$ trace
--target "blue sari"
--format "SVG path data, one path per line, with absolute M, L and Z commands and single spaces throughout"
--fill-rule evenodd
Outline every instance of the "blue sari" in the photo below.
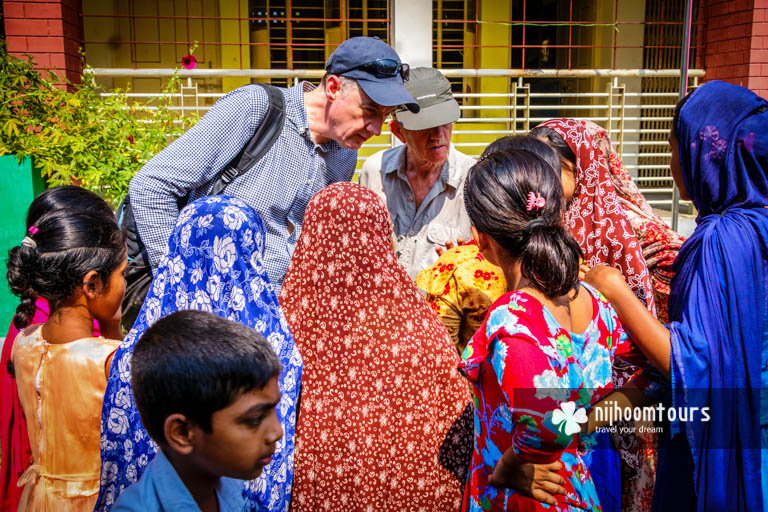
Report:
M 284 437 L 279 441 L 272 461 L 257 479 L 244 483 L 243 489 L 255 510 L 287 511 L 291 496 L 296 409 L 302 370 L 302 362 L 262 263 L 265 229 L 258 215 L 242 201 L 230 197 L 212 196 L 193 202 L 181 211 L 169 241 L 167 253 L 162 260 L 135 324 L 115 354 L 110 370 L 102 414 L 101 443 L 101 488 L 96 510 L 109 510 L 124 489 L 139 479 L 158 449 L 143 427 L 132 393 L 130 377 L 131 354 L 136 341 L 153 322 L 176 311 L 191 309 L 208 311 L 256 329 L 271 343 L 283 366 L 278 385 L 282 394 L 277 412 L 284 430 Z
M 696 230 L 683 246 L 675 262 L 676 272 L 669 301 L 673 400 L 675 408 L 709 407 L 710 421 L 680 421 L 680 434 L 662 442 L 654 503 L 655 510 L 715 510 L 744 511 L 762 508 L 760 448 L 760 393 L 766 325 L 766 277 L 768 273 L 768 208 L 768 103 L 747 89 L 715 80 L 698 88 L 683 106 L 676 129 L 683 180 L 698 213 Z

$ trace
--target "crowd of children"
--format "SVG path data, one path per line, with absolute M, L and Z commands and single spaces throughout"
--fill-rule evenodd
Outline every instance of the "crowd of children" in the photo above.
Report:
M 767 508 L 761 447 L 768 437 L 756 392 L 768 381 L 768 176 L 766 172 L 768 103 L 745 88 L 711 81 L 690 94 L 676 109 L 671 136 L 673 178 L 699 212 L 698 227 L 686 244 L 638 200 L 623 200 L 617 191 L 628 178 L 608 145 L 600 158 L 600 132 L 587 122 L 554 119 L 534 129 L 529 138 L 502 139 L 489 147 L 468 175 L 464 192 L 474 240 L 449 252 L 416 280 L 428 292 L 426 300 L 392 252 L 392 223 L 384 203 L 371 191 L 351 182 L 329 185 L 311 199 L 279 299 L 263 265 L 265 227 L 254 210 L 238 199 L 215 195 L 189 203 L 180 214 L 137 320 L 124 338 L 120 326 L 126 256 L 124 237 L 104 200 L 75 186 L 46 190 L 30 205 L 26 236 L 9 253 L 7 280 L 20 302 L 2 353 L 2 509 L 74 511 L 413 510 L 751 510 Z M 631 434 L 601 441 L 591 412 L 619 394 L 637 406 L 655 403 L 671 393 L 675 406 L 712 408 L 711 422 L 675 421 L 659 439 Z M 721 397 L 692 390 L 729 390 Z M 623 210 L 636 213 L 631 224 Z

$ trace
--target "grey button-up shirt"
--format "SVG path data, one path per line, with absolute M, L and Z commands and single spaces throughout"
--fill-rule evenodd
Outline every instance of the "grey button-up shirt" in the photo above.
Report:
M 407 147 L 403 145 L 376 153 L 366 160 L 360 172 L 359 179 L 361 184 L 376 192 L 386 204 L 393 222 L 396 253 L 399 261 L 413 279 L 419 271 L 434 264 L 438 257 L 435 247 L 445 247 L 445 241 L 454 241 L 458 238 L 471 239 L 470 221 L 466 212 L 463 197 L 464 182 L 468 169 L 476 163 L 474 159 L 458 151 L 451 145 L 448 158 L 442 169 L 440 176 L 435 182 L 420 206 L 416 208 L 412 189 L 406 175 L 405 157 Z

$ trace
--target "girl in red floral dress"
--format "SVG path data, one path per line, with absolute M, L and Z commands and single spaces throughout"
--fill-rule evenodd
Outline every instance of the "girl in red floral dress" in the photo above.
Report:
M 589 408 L 614 390 L 611 377 L 614 357 L 631 358 L 635 364 L 645 362 L 630 344 L 611 306 L 598 292 L 577 280 L 581 249 L 563 225 L 564 198 L 557 172 L 535 155 L 526 151 L 492 153 L 472 168 L 465 184 L 465 201 L 473 226 L 473 236 L 485 257 L 504 271 L 508 292 L 491 306 L 485 321 L 465 350 L 460 369 L 473 386 L 475 409 L 475 445 L 465 499 L 465 510 L 553 510 L 551 506 L 513 490 L 496 488 L 488 482 L 501 456 L 512 445 L 517 457 L 528 463 L 551 464 L 559 476 L 552 484 L 565 490 L 551 501 L 555 510 L 601 510 L 599 499 L 584 458 L 589 449 L 590 437 L 579 434 Z M 640 373 L 632 379 L 635 385 L 645 389 L 651 385 Z

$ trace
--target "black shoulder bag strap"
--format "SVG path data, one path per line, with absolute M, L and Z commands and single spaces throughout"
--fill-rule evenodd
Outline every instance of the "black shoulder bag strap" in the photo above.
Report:
M 278 88 L 265 84 L 259 84 L 267 93 L 269 100 L 269 108 L 263 120 L 249 141 L 224 169 L 216 182 L 209 195 L 219 195 L 237 177 L 241 176 L 250 170 L 272 147 L 282 131 L 285 119 L 284 97 Z

